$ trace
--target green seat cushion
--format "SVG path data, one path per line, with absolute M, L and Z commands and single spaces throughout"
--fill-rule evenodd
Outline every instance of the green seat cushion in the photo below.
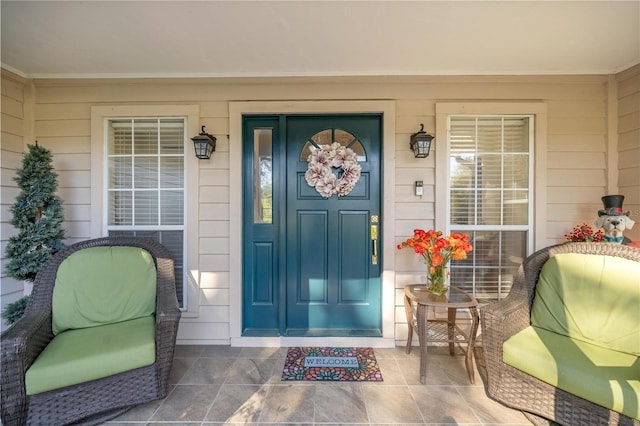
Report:
M 551 257 L 542 268 L 537 284 L 532 308 L 531 325 L 589 343 L 639 356 L 640 352 L 640 262 L 612 256 L 572 253 L 563 253 Z
M 155 316 L 148 317 L 96 327 L 66 331 L 59 334 L 53 339 L 26 372 L 26 392 L 30 395 L 110 376 L 119 373 L 133 369 L 150 365 L 155 362 Z
M 57 334 L 65 330 L 92 327 L 144 317 L 155 313 L 156 299 L 156 269 L 153 257 L 145 249 L 125 246 L 88 248 L 75 252 L 62 262 L 58 269 L 53 293 L 52 308 L 53 333 Z
M 503 358 L 504 362 L 549 384 L 594 403 L 621 413 L 633 418 L 640 419 L 640 358 L 631 354 L 611 350 L 535 327 L 530 326 L 508 339 L 503 346 Z

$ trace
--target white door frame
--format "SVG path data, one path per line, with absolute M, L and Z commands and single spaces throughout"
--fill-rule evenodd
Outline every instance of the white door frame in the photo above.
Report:
M 229 137 L 230 151 L 229 165 L 230 181 L 230 249 L 229 271 L 230 275 L 230 340 L 232 346 L 280 347 L 291 346 L 348 346 L 395 347 L 395 195 L 395 101 L 379 101 L 304 101 L 230 102 L 229 107 L 230 131 Z M 383 334 L 381 338 L 365 337 L 359 338 L 347 337 L 241 337 L 242 321 L 242 116 L 246 114 L 295 114 L 297 113 L 321 114 L 344 113 L 382 113 L 383 128 L 382 165 L 382 186 L 383 190 L 382 211 L 383 258 L 382 277 L 382 322 Z

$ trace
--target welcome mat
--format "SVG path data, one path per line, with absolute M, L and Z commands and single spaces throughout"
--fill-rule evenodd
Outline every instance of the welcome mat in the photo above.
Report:
M 317 380 L 330 381 L 383 381 L 382 376 L 372 348 L 358 347 L 341 348 L 335 347 L 292 347 L 288 349 L 281 380 L 308 380 L 313 381 Z

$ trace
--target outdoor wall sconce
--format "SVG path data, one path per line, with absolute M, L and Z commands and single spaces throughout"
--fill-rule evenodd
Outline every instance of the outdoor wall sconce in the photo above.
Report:
M 213 151 L 215 151 L 216 143 L 216 138 L 212 135 L 205 132 L 205 126 L 202 126 L 200 134 L 190 139 L 194 142 L 195 154 L 198 159 L 210 159 Z
M 424 125 L 420 123 L 420 130 L 416 133 L 412 134 L 410 142 L 410 147 L 414 154 L 415 158 L 425 158 L 429 156 L 430 148 L 431 144 L 434 139 L 434 136 L 427 134 L 424 130 Z

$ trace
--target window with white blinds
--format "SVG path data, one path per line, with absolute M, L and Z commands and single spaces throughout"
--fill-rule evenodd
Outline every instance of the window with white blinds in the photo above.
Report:
M 108 130 L 108 148 L 107 152 L 108 172 L 107 183 L 108 221 L 107 228 L 109 235 L 131 235 L 152 238 L 166 246 L 174 258 L 176 281 L 176 292 L 180 305 L 184 306 L 184 284 L 183 273 L 184 269 L 185 163 L 184 151 L 185 131 L 185 123 L 183 118 L 150 118 L 130 119 L 109 119 Z
M 475 248 L 466 261 L 452 262 L 451 273 L 453 282 L 481 299 L 500 299 L 508 294 L 515 274 L 526 253 L 532 227 L 532 176 L 533 116 L 449 116 L 449 220 L 451 231 L 469 233 Z

